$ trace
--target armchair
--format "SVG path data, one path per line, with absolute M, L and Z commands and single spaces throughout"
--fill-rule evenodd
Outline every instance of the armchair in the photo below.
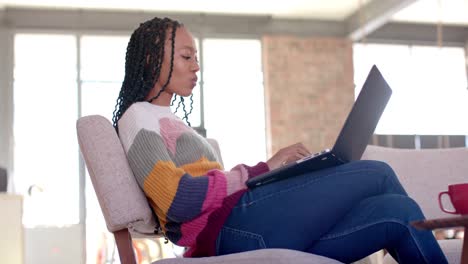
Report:
M 108 230 L 114 234 L 121 263 L 126 264 L 136 264 L 132 243 L 132 237 L 151 236 L 159 236 L 155 231 L 158 227 L 144 194 L 137 184 L 126 158 L 123 148 L 113 127 L 107 119 L 101 116 L 95 115 L 80 118 L 77 123 L 78 140 L 81 152 L 87 166 Z M 264 249 L 222 256 L 199 258 L 175 258 L 156 261 L 157 264 L 199 264 L 222 263 L 237 263 L 241 264 L 256 263 L 295 263 L 334 264 L 340 262 L 325 257 L 287 249 Z M 210 140 L 211 144 L 219 151 L 216 141 Z
M 468 182 L 468 148 L 426 149 L 419 150 L 411 149 L 400 149 L 368 145 L 362 159 L 380 160 L 386 162 L 392 167 L 398 176 L 400 181 L 410 195 L 420 206 L 427 219 L 436 218 L 451 217 L 439 209 L 438 202 L 438 193 L 447 189 L 448 184 Z M 460 263 L 463 239 L 443 239 L 438 241 L 450 264 Z M 384 264 L 396 263 L 388 253 L 384 259 Z

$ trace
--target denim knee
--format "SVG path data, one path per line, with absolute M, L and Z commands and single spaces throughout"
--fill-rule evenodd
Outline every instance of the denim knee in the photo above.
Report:
M 382 161 L 372 160 L 364 160 L 360 162 L 362 162 L 363 166 L 367 168 L 369 172 L 373 174 L 372 177 L 377 177 L 381 178 L 384 188 L 386 193 L 394 193 L 398 194 L 407 195 L 407 193 L 400 182 L 398 177 L 392 167 L 388 164 Z
M 382 205 L 381 210 L 387 210 L 393 212 L 392 214 L 397 218 L 405 222 L 416 220 L 420 220 L 424 217 L 421 209 L 417 202 L 410 197 L 403 195 L 394 194 L 388 195 L 383 196 L 385 200 Z
M 361 163 L 369 169 L 374 170 L 380 172 L 385 175 L 395 175 L 395 173 L 393 169 L 390 165 L 383 161 L 373 160 L 362 160 Z

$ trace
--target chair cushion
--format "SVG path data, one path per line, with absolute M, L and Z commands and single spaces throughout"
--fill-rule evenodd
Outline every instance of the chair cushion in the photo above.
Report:
M 451 216 L 440 210 L 438 203 L 438 196 L 439 192 L 446 190 L 449 184 L 468 182 L 467 174 L 468 168 L 468 148 L 427 149 L 416 150 L 414 149 L 401 149 L 373 146 L 369 145 L 366 150 L 362 159 L 369 159 L 385 161 L 393 168 L 402 184 L 413 199 L 417 201 L 427 218 L 438 218 Z
M 260 249 L 262 250 L 257 250 L 221 256 L 200 258 L 176 258 L 160 260 L 153 263 L 154 264 L 216 264 L 220 263 L 227 264 L 288 264 L 292 263 L 299 264 L 340 264 L 341 262 L 328 258 L 303 252 L 286 249 Z

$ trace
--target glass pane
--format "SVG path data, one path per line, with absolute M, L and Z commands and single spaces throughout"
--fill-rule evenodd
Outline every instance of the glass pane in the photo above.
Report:
M 39 80 L 46 83 L 74 80 L 76 80 L 76 38 L 71 35 L 58 35 L 36 34 L 17 34 L 15 37 L 15 56 L 14 80 Z
M 355 95 L 358 95 L 370 70 L 375 63 L 393 90 L 392 96 L 377 126 L 375 134 L 414 134 L 415 132 L 413 125 L 417 118 L 416 113 L 412 110 L 413 106 L 412 101 L 415 97 L 412 90 L 406 88 L 411 86 L 412 80 L 409 75 L 411 69 L 408 46 L 397 45 L 356 44 L 354 47 L 354 57 Z
M 382 117 L 376 130 L 376 134 L 463 135 L 468 135 L 468 123 L 462 121 L 468 114 L 468 94 L 466 90 L 467 85 L 465 59 L 463 48 L 415 46 L 368 44 L 354 44 L 354 58 L 356 90 L 357 95 L 373 63 L 377 65 L 393 90 L 393 94 Z
M 412 64 L 413 69 L 416 69 L 414 76 L 413 88 L 415 93 L 419 95 L 418 106 L 414 110 L 419 119 L 416 124 L 419 134 L 445 135 L 456 134 L 468 135 L 468 123 L 464 121 L 468 115 L 468 97 L 465 58 L 464 52 L 462 48 L 444 48 L 415 46 L 411 48 Z
M 260 161 L 266 161 L 265 119 L 264 96 L 263 77 L 261 63 L 261 44 L 259 40 L 219 39 L 207 39 L 203 41 L 204 49 L 204 65 L 205 99 L 205 115 L 207 136 L 218 140 L 222 153 L 226 169 L 230 169 L 237 164 L 242 163 L 253 165 Z
M 109 82 L 82 82 L 82 116 L 91 115 L 101 115 L 105 117 L 111 122 L 113 114 L 115 107 L 116 101 L 121 87 L 121 83 Z
M 54 225 L 59 226 L 79 223 L 79 195 L 78 150 L 75 128 L 77 114 L 76 53 L 76 37 L 69 35 L 19 34 L 15 36 L 14 125 L 14 182 L 16 190 L 25 195 L 23 223 L 28 227 Z
M 129 40 L 129 36 L 83 36 L 81 39 L 81 77 L 83 81 L 104 81 L 117 82 L 121 83 L 123 81 L 125 70 L 125 60 L 126 48 Z

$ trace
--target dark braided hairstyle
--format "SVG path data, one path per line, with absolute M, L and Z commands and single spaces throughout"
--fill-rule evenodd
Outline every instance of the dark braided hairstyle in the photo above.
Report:
M 167 33 L 171 33 L 171 57 L 169 75 L 167 81 L 161 88 L 157 95 L 147 101 L 151 102 L 160 96 L 169 83 L 173 72 L 174 50 L 176 29 L 184 25 L 177 21 L 167 18 L 160 19 L 156 17 L 141 24 L 131 35 L 127 48 L 125 62 L 125 75 L 113 115 L 113 125 L 117 130 L 117 123 L 123 114 L 133 103 L 143 101 L 157 82 L 160 76 L 161 67 L 164 59 L 165 47 L 165 42 Z M 188 121 L 188 116 L 192 110 L 192 106 L 189 113 L 186 112 L 183 97 L 179 97 L 182 103 L 185 115 L 183 119 L 190 125 Z M 175 96 L 172 102 L 174 102 L 177 96 Z
M 187 123 L 190 127 L 191 125 L 188 119 L 188 114 L 189 116 L 192 112 L 193 108 L 193 93 L 190 97 L 190 110 L 188 113 L 186 110 L 186 106 L 184 102 L 184 97 L 180 97 L 180 100 L 176 108 L 174 113 L 177 113 L 178 109 L 179 109 L 181 104 L 182 104 L 183 107 L 182 108 L 184 112 L 184 117 L 183 115 L 182 120 L 186 120 Z M 173 100 L 171 103 L 171 105 L 173 105 L 177 98 L 177 96 L 175 95 Z

